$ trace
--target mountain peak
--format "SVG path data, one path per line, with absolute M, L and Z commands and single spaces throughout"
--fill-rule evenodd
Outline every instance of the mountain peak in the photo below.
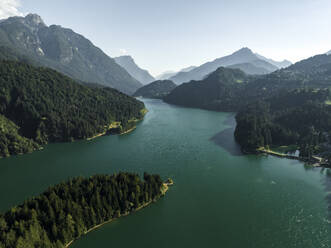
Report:
M 36 26 L 43 25 L 41 26 L 46 26 L 44 22 L 40 16 L 36 14 L 27 14 L 25 18 L 26 22 L 30 25 Z
M 133 63 L 135 63 L 133 57 L 129 55 L 123 55 L 121 56 L 113 58 L 116 60 L 120 60 L 125 61 L 123 60 Z
M 251 49 L 247 47 L 244 47 L 234 53 L 235 54 L 241 54 L 245 55 L 246 54 L 251 54 L 249 55 L 253 54 L 252 50 Z
M 131 76 L 143 84 L 147 84 L 154 81 L 155 80 L 153 76 L 146 70 L 140 68 L 135 62 L 133 58 L 129 55 L 125 55 L 117 57 L 114 58 L 115 62 L 125 69 Z

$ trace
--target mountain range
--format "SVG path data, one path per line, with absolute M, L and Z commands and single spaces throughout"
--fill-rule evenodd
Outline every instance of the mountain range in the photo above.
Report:
M 255 54 L 258 58 L 267 62 L 279 68 L 280 69 L 285 68 L 293 64 L 291 63 L 293 62 L 288 61 L 290 60 L 276 61 L 272 59 L 270 59 L 258 54 L 259 53 L 255 53 Z
M 175 72 L 177 71 L 167 71 L 156 77 L 157 80 L 165 80 L 170 78 L 181 72 L 188 72 L 196 68 L 196 66 L 191 66 L 184 68 L 179 71 Z
M 272 73 L 264 75 L 245 75 L 241 70 L 222 67 L 211 73 L 205 79 L 198 81 L 192 81 L 182 84 L 174 89 L 164 100 L 169 103 L 189 107 L 195 107 L 213 110 L 224 111 L 237 111 L 250 102 L 264 99 L 268 97 L 272 97 L 280 91 L 289 91 L 297 89 L 311 88 L 322 89 L 331 87 L 331 56 L 323 54 L 315 56 L 299 62 L 286 68 L 278 70 Z
M 273 72 L 281 68 L 281 66 L 287 66 L 291 63 L 287 61 L 280 62 L 276 62 L 270 59 L 268 59 L 260 55 L 254 53 L 248 48 L 243 48 L 228 56 L 222 57 L 210 62 L 208 62 L 187 72 L 180 72 L 174 76 L 169 79 L 173 81 L 178 84 L 179 84 L 193 80 L 200 80 L 204 78 L 209 74 L 213 72 L 220 67 L 226 67 L 237 68 L 243 70 L 247 74 L 265 74 Z
M 18 60 L 31 63 L 30 64 L 52 68 L 82 82 L 96 83 L 115 88 L 127 94 L 132 94 L 142 85 L 139 81 L 135 79 L 123 68 L 90 41 L 81 35 L 76 33 L 70 29 L 55 25 L 47 26 L 43 21 L 40 16 L 34 14 L 30 14 L 25 17 L 12 17 L 0 22 L 0 59 Z
M 114 59 L 116 62 L 118 64 L 124 68 L 130 75 L 144 85 L 148 84 L 156 80 L 155 79 L 147 70 L 142 69 L 135 63 L 134 59 L 130 56 L 121 56 L 119 57 L 115 57 Z

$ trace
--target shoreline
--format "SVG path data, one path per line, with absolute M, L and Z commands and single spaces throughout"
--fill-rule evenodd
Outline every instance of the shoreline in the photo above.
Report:
M 124 135 L 132 132 L 137 128 L 135 125 L 134 127 L 125 131 L 120 133 L 119 135 Z
M 137 208 L 129 212 L 125 212 L 125 213 L 120 215 L 119 217 L 108 220 L 93 227 L 84 232 L 84 234 L 77 238 L 72 240 L 68 243 L 64 245 L 65 248 L 69 248 L 75 241 L 79 240 L 82 236 L 86 235 L 91 232 L 99 228 L 116 220 L 122 217 L 124 217 L 136 212 L 144 208 L 157 201 L 156 200 L 152 200 L 148 202 L 143 204 Z M 173 184 L 174 183 L 164 182 L 161 189 L 161 196 L 159 197 L 163 197 L 169 189 L 169 186 L 172 186 Z
M 289 154 L 285 154 L 263 148 L 256 149 L 257 153 L 270 155 L 273 156 L 281 158 L 284 158 L 304 162 L 314 167 L 315 168 L 330 168 L 329 166 L 323 163 L 323 158 L 313 156 L 311 160 L 297 156 L 294 156 Z
M 101 133 L 99 133 L 91 137 L 85 139 L 88 141 L 90 141 L 100 137 L 107 136 L 109 132 L 113 129 L 119 128 L 121 125 L 121 123 L 116 121 L 113 121 L 109 126 L 107 130 Z M 139 119 L 136 119 L 130 121 L 137 123 L 143 120 L 145 116 L 148 112 L 148 109 L 144 108 L 140 111 L 142 115 L 143 116 Z M 137 127 L 136 125 L 135 126 L 127 130 L 121 132 L 117 134 L 113 134 L 116 135 L 122 135 L 127 134 L 134 131 Z

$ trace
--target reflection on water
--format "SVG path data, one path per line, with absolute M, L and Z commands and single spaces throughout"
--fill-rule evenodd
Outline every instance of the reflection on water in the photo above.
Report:
M 327 193 L 326 200 L 328 204 L 329 216 L 329 223 L 331 223 L 331 169 L 327 168 L 325 168 L 321 170 L 322 173 L 326 175 L 324 185 L 325 185 L 325 189 Z
M 241 152 L 240 146 L 235 142 L 233 134 L 234 132 L 234 128 L 232 127 L 230 128 L 228 128 L 220 132 L 213 136 L 210 140 L 212 141 L 216 144 L 224 149 L 232 155 L 235 156 L 241 156 L 245 155 Z
M 234 156 L 241 156 L 245 155 L 241 152 L 240 146 L 237 143 L 234 138 L 234 133 L 236 125 L 235 114 L 231 114 L 223 123 L 224 126 L 229 126 L 229 127 L 213 136 L 210 140 L 214 142 L 217 145 L 221 147 Z

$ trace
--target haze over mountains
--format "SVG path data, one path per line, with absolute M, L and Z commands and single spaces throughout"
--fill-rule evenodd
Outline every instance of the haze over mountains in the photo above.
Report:
M 286 66 L 290 65 L 290 62 L 286 61 L 280 62 L 276 62 L 254 53 L 248 48 L 243 48 L 228 56 L 222 57 L 210 62 L 208 62 L 188 72 L 181 72 L 170 78 L 170 80 L 174 81 L 175 83 L 180 84 L 184 82 L 188 82 L 192 80 L 200 80 L 204 78 L 209 74 L 213 72 L 220 67 L 228 67 L 235 68 L 243 70 L 247 74 L 265 74 L 270 73 L 279 69 Z
M 259 53 L 255 53 L 255 54 L 258 58 L 267 62 L 281 69 L 281 68 L 285 68 L 293 64 L 291 63 L 293 62 L 287 61 L 289 60 L 285 60 L 278 62 L 280 61 L 276 61 L 272 59 L 270 59 L 258 54 Z
M 118 64 L 124 68 L 130 75 L 141 83 L 145 85 L 154 81 L 155 81 L 155 78 L 146 70 L 142 69 L 135 63 L 134 59 L 130 56 L 126 55 L 126 56 L 115 57 L 114 59 L 116 62 Z
M 167 71 L 156 77 L 157 80 L 165 80 L 170 78 L 181 72 L 187 72 L 192 70 L 197 67 L 195 66 L 191 66 L 187 67 L 176 72 L 174 71 Z
M 237 111 L 251 102 L 273 96 L 279 92 L 284 91 L 291 91 L 297 89 L 303 89 L 312 88 L 323 89 L 331 87 L 331 55 L 322 54 L 303 60 L 292 65 L 287 68 L 281 69 L 269 74 L 265 75 L 248 76 L 240 70 L 221 67 L 216 70 L 200 81 L 192 81 L 182 84 L 174 89 L 164 100 L 169 103 L 189 107 L 193 107 L 221 111 Z
M 34 14 L 30 14 L 25 17 L 13 17 L 0 21 L 0 42 L 1 58 L 5 59 L 24 60 L 36 65 L 49 67 L 57 70 L 69 76 L 82 82 L 97 83 L 117 89 L 127 94 L 132 94 L 142 85 L 139 81 L 135 79 L 123 68 L 101 50 L 95 46 L 87 39 L 71 30 L 55 25 L 47 26 L 43 21 L 40 16 Z
M 141 87 L 156 80 L 148 71 L 140 68 L 131 56 L 121 56 L 113 59 L 107 55 L 100 49 L 96 47 L 87 39 L 71 30 L 55 25 L 47 26 L 39 16 L 35 14 L 30 14 L 25 17 L 13 17 L 0 21 L 0 59 L 7 59 L 25 61 L 38 66 L 43 66 L 52 68 L 73 78 L 81 82 L 91 83 L 95 83 L 114 88 L 131 95 Z M 254 53 L 248 48 L 243 48 L 238 51 L 228 56 L 222 57 L 197 67 L 193 66 L 183 69 L 178 72 L 168 72 L 157 77 L 157 80 L 169 79 L 177 84 L 194 80 L 201 80 L 221 66 L 240 69 L 247 74 L 255 75 L 267 74 L 290 65 L 289 61 L 278 62 Z

